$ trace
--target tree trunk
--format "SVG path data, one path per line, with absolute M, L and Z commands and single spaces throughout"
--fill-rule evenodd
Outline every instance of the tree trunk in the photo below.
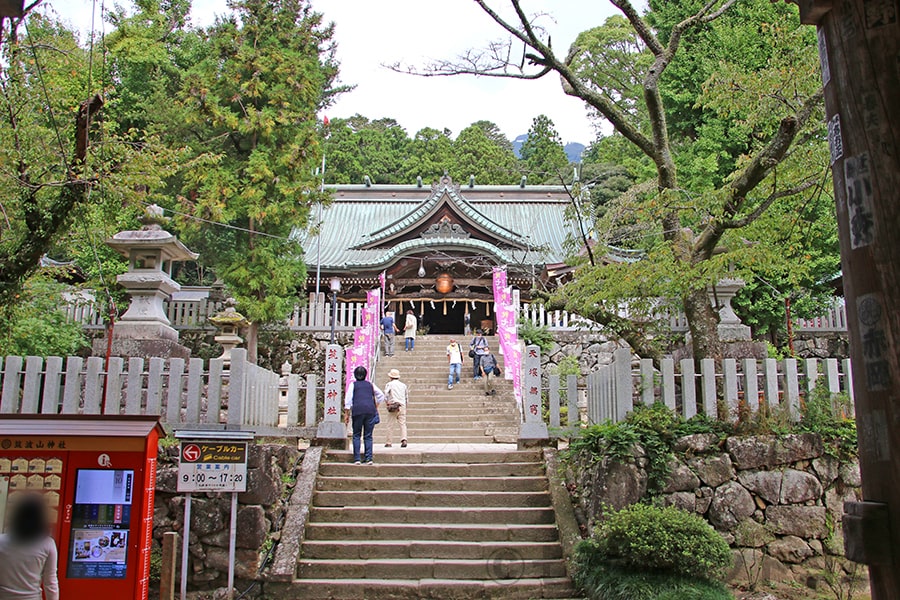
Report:
M 707 289 L 693 290 L 683 297 L 684 310 L 687 318 L 692 339 L 693 356 L 697 359 L 706 358 L 721 360 L 723 356 L 723 347 L 718 335 L 718 316 L 709 299 Z
M 252 321 L 247 330 L 246 344 L 247 348 L 247 360 L 253 364 L 257 364 L 258 358 L 258 323 Z

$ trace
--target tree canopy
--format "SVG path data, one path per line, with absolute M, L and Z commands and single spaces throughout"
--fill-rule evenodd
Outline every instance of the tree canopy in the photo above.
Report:
M 628 0 L 610 0 L 622 14 L 580 35 L 564 58 L 555 52 L 542 29 L 535 27 L 519 0 L 511 0 L 517 19 L 508 21 L 485 0 L 475 1 L 510 36 L 505 43 L 493 43 L 487 51 L 471 51 L 462 61 L 439 61 L 425 67 L 424 75 L 482 75 L 531 79 L 553 73 L 559 76 L 565 93 L 584 100 L 616 132 L 597 142 L 596 154 L 627 166 L 638 185 L 606 204 L 596 227 L 600 244 L 612 244 L 611 232 L 632 231 L 632 245 L 643 250 L 645 259 L 631 263 L 581 265 L 572 281 L 551 300 L 555 304 L 614 327 L 641 354 L 658 357 L 661 349 L 652 343 L 661 298 L 670 298 L 687 314 L 695 357 L 722 357 L 722 346 L 717 334 L 718 315 L 707 294 L 722 277 L 754 278 L 759 271 L 789 271 L 797 283 L 810 265 L 783 253 L 771 228 L 796 222 L 800 207 L 823 198 L 828 164 L 822 125 L 822 91 L 817 69 L 815 33 L 799 24 L 796 7 L 767 0 L 652 2 L 644 15 Z M 517 45 L 526 46 L 524 63 L 508 60 Z M 630 312 L 638 319 L 621 317 L 621 299 L 630 298 Z

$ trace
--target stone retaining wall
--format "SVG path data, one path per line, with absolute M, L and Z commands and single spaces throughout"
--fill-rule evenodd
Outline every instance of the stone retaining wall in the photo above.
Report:
M 301 454 L 294 445 L 250 443 L 249 447 L 247 492 L 239 494 L 238 499 L 235 572 L 236 588 L 245 589 L 253 581 L 259 579 L 259 570 L 270 548 L 277 539 L 285 514 Z M 230 493 L 194 493 L 192 497 L 189 557 L 189 588 L 194 589 L 214 589 L 227 585 L 230 508 Z M 166 448 L 160 447 L 153 529 L 154 549 L 158 549 L 164 532 L 169 531 L 183 532 L 185 495 L 177 492 L 178 445 Z
M 842 462 L 825 455 L 821 438 L 812 434 L 776 436 L 732 437 L 721 442 L 715 434 L 697 434 L 678 439 L 670 473 L 661 496 L 662 502 L 702 515 L 731 545 L 736 560 L 730 578 L 755 584 L 767 581 L 794 582 L 812 587 L 820 586 L 822 571 L 842 568 L 864 579 L 865 570 L 844 559 L 841 520 L 844 502 L 860 500 L 860 478 L 858 462 Z M 570 462 L 570 474 L 574 481 L 574 502 L 587 529 L 592 529 L 605 505 L 618 509 L 639 501 L 646 496 L 648 479 L 646 457 L 638 447 L 632 460 L 623 464 L 607 458 L 593 463 L 585 455 Z
M 546 387 L 548 374 L 557 373 L 556 368 L 565 357 L 572 356 L 577 358 L 581 373 L 579 380 L 580 387 L 585 384 L 584 376 L 612 362 L 614 351 L 624 345 L 613 341 L 601 334 L 584 332 L 553 332 L 555 345 L 547 352 L 541 352 L 541 371 Z

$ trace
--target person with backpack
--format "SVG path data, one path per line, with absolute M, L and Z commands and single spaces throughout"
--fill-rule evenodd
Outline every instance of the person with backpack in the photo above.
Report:
M 386 406 L 388 413 L 385 447 L 392 447 L 392 442 L 394 427 L 399 423 L 401 447 L 407 447 L 407 432 L 406 417 L 408 402 L 408 386 L 400 380 L 400 372 L 396 369 L 391 369 L 388 374 L 390 381 L 386 384 L 384 391 L 386 398 Z
M 473 378 L 476 380 L 481 379 L 480 360 L 488 351 L 488 342 L 484 337 L 481 329 L 476 329 L 476 334 L 470 344 L 469 356 L 473 359 Z
M 481 376 L 484 378 L 484 383 L 485 395 L 496 395 L 496 391 L 494 388 L 494 379 L 500 374 L 500 370 L 498 366 L 495 358 L 488 348 L 486 354 L 482 355 L 479 362 Z
M 364 445 L 364 454 L 362 458 L 366 465 L 373 465 L 373 434 L 374 426 L 380 422 L 377 405 L 385 401 L 385 395 L 378 387 L 366 380 L 368 370 L 362 366 L 357 366 L 354 371 L 355 381 L 350 384 L 345 400 L 345 419 L 352 422 L 352 437 L 354 460 L 355 465 L 361 464 L 361 457 L 360 453 L 361 439 Z
M 381 320 L 381 324 L 383 331 L 383 344 L 384 356 L 390 357 L 394 355 L 394 335 L 400 331 L 395 322 L 394 317 L 394 313 L 389 311 Z

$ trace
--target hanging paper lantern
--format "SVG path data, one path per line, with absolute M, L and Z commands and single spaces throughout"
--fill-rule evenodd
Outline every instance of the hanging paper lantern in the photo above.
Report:
M 444 294 L 449 293 L 453 288 L 454 283 L 451 275 L 445 272 L 439 275 L 436 279 L 436 289 L 439 293 Z

